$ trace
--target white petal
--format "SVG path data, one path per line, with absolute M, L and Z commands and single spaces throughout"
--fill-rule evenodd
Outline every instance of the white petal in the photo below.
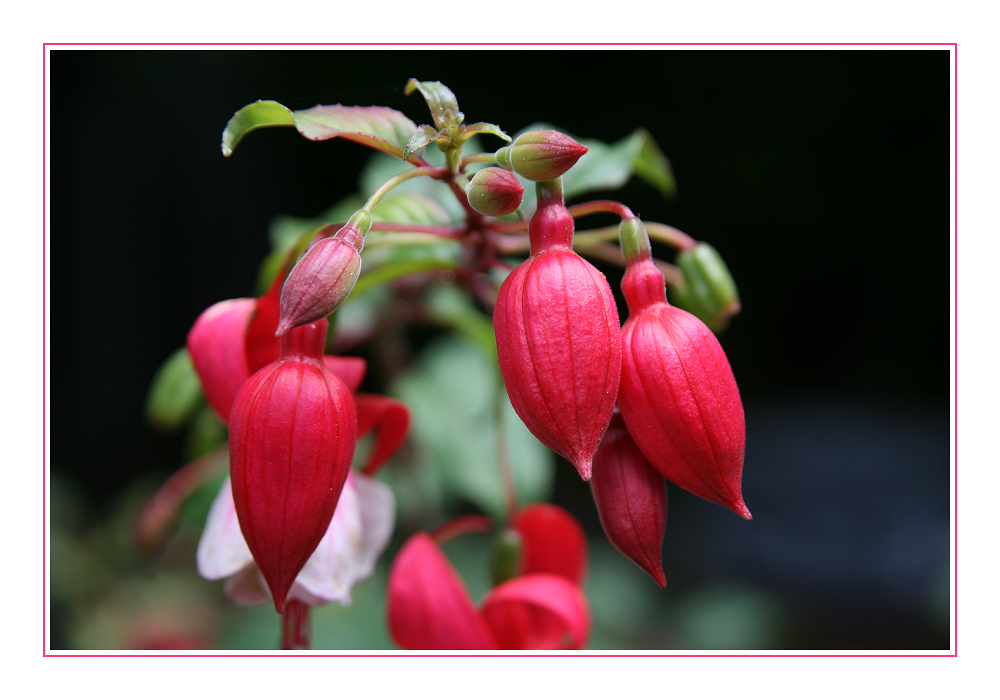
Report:
M 227 477 L 211 507 L 197 550 L 197 568 L 202 577 L 209 580 L 218 580 L 235 574 L 254 561 L 239 526 L 232 494 L 230 479 Z
M 351 588 L 372 574 L 379 556 L 387 545 L 393 531 L 395 505 L 391 490 L 382 483 L 352 472 L 346 482 L 328 531 L 296 579 L 303 592 L 323 601 L 337 601 L 349 606 Z M 298 595 L 306 602 L 313 604 L 305 595 Z

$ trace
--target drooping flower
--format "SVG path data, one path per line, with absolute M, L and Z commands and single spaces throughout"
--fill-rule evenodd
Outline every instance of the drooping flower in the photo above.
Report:
M 617 409 L 594 458 L 594 473 L 590 484 L 601 522 L 610 542 L 623 554 L 632 560 L 653 577 L 661 588 L 666 586 L 661 559 L 661 553 L 667 513 L 666 492 L 663 476 L 653 468 L 631 438 Z
M 271 591 L 278 612 L 283 612 L 285 599 L 292 584 L 326 532 L 348 473 L 355 445 L 357 420 L 351 392 L 326 366 L 322 357 L 327 327 L 326 320 L 294 329 L 283 337 L 281 357 L 256 373 L 243 384 L 234 402 L 230 420 L 230 469 L 235 506 L 242 533 Z
M 741 399 L 729 361 L 714 334 L 697 317 L 666 302 L 664 278 L 650 258 L 648 237 L 639 219 L 622 221 L 622 245 L 628 265 L 621 285 L 631 313 L 622 330 L 623 360 L 618 403 L 630 436 L 655 469 L 669 480 L 703 498 L 721 504 L 745 518 L 752 518 L 740 494 L 745 444 L 745 424 Z
M 586 644 L 590 629 L 589 607 L 581 588 L 586 567 L 586 539 L 578 523 L 562 509 L 545 503 L 524 508 L 512 526 L 521 538 L 523 554 L 515 576 L 494 586 L 477 608 L 464 584 L 431 535 L 419 532 L 406 542 L 394 561 L 388 580 L 387 609 L 390 631 L 397 644 L 404 649 L 537 649 L 580 649 Z
M 332 601 L 347 605 L 351 603 L 350 592 L 353 587 L 370 576 L 393 531 L 395 503 L 390 489 L 378 481 L 352 472 L 348 476 L 332 519 L 322 539 L 297 576 L 288 593 L 288 600 L 299 600 L 309 605 L 318 605 Z M 225 592 L 239 604 L 256 604 L 269 598 L 267 585 L 244 539 L 238 522 L 230 481 L 227 477 L 212 506 L 197 551 L 198 572 L 208 580 L 228 579 Z
M 540 441 L 573 463 L 584 480 L 590 479 L 592 458 L 610 420 L 618 390 L 621 366 L 621 336 L 616 303 L 606 279 L 599 271 L 572 250 L 573 220 L 563 202 L 561 183 L 556 181 L 538 184 L 538 207 L 529 224 L 531 256 L 508 276 L 499 291 L 494 312 L 494 323 L 500 367 L 513 407 L 526 426 Z

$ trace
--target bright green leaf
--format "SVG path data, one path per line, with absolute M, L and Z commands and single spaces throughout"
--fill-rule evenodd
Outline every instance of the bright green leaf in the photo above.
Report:
M 229 157 L 237 145 L 244 136 L 251 131 L 259 128 L 275 126 L 292 126 L 296 124 L 293 114 L 288 108 L 275 101 L 259 100 L 238 110 L 229 121 L 223 133 L 222 142 L 222 152 L 224 156 Z
M 186 348 L 181 348 L 170 355 L 157 372 L 153 380 L 146 402 L 146 416 L 157 427 L 164 430 L 174 430 L 182 426 L 198 407 L 202 396 L 201 385 Z

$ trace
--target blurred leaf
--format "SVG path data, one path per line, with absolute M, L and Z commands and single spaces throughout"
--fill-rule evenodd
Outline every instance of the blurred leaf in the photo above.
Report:
M 496 362 L 468 340 L 451 336 L 432 341 L 412 368 L 398 378 L 389 391 L 410 406 L 413 418 L 412 437 L 417 448 L 420 467 L 432 473 L 447 498 L 469 500 L 486 513 L 500 518 L 504 511 L 502 488 L 497 460 L 497 433 L 495 424 L 497 393 L 502 384 Z M 553 475 L 552 454 L 530 434 L 504 396 L 503 401 L 502 423 L 520 502 L 546 500 L 551 490 Z M 407 494 L 396 494 L 401 499 L 407 499 Z
M 228 122 L 222 137 L 222 152 L 224 156 L 229 157 L 237 145 L 247 133 L 258 128 L 276 126 L 295 126 L 295 119 L 291 110 L 277 102 L 266 100 L 259 100 L 238 110 Z
M 352 298 L 355 294 L 360 296 L 375 287 L 409 275 L 421 272 L 457 269 L 458 265 L 453 261 L 434 258 L 413 258 L 384 264 L 367 273 L 360 276 L 351 293 Z
M 447 226 L 451 224 L 451 219 L 441 203 L 433 198 L 418 192 L 394 192 L 382 199 L 373 213 L 373 222 L 415 224 L 424 225 Z
M 465 212 L 448 186 L 441 181 L 428 177 L 415 177 L 395 186 L 392 191 L 393 196 L 406 192 L 415 192 L 434 200 L 447 212 L 450 224 L 464 219 Z M 408 165 L 385 154 L 375 153 L 368 161 L 359 176 L 359 189 L 362 194 L 370 195 L 392 177 L 408 169 Z M 440 164 L 443 160 L 443 155 L 438 149 L 430 149 L 425 155 L 425 159 L 432 164 Z M 373 214 L 377 217 L 382 206 L 380 202 Z
M 227 440 L 228 429 L 209 406 L 205 405 L 198 412 L 188 427 L 185 442 L 184 456 L 186 461 L 191 461 L 211 451 Z
M 497 357 L 496 341 L 491 317 L 478 310 L 468 295 L 453 286 L 438 285 L 431 290 L 428 296 L 427 305 L 428 314 L 434 322 L 454 329 L 477 344 L 486 355 L 496 361 Z
M 781 649 L 787 647 L 787 633 L 792 613 L 778 597 L 766 591 L 729 583 L 718 583 L 695 591 L 678 600 L 672 601 L 671 627 L 693 649 L 730 650 Z
M 186 348 L 180 348 L 169 356 L 154 377 L 146 402 L 146 416 L 156 427 L 166 431 L 173 431 L 182 426 L 198 407 L 201 401 L 202 393 L 201 385 Z
M 636 175 L 657 189 L 664 198 L 676 196 L 676 184 L 671 166 L 668 160 L 647 130 L 641 128 L 635 131 L 632 138 L 641 141 L 641 147 L 637 157 L 633 161 L 633 167 Z

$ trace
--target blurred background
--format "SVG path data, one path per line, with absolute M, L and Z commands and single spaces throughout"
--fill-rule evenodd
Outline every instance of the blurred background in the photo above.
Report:
M 467 122 L 489 121 L 512 134 L 537 121 L 610 144 L 645 126 L 672 163 L 678 196 L 666 199 L 640 179 L 606 194 L 646 218 L 675 226 L 720 251 L 739 287 L 744 310 L 721 336 L 743 396 L 748 432 L 743 491 L 752 522 L 671 486 L 663 556 L 666 590 L 608 545 L 588 489 L 570 466 L 534 443 L 521 450 L 522 499 L 558 502 L 583 522 L 591 541 L 588 592 L 595 622 L 589 649 L 947 649 L 949 645 L 949 224 L 950 68 L 948 51 L 508 51 L 463 49 L 387 51 L 51 51 L 51 648 L 275 648 L 281 627 L 270 605 L 238 609 L 194 570 L 194 549 L 218 481 L 189 498 L 166 542 L 149 554 L 131 542 L 134 516 L 166 478 L 200 450 L 217 426 L 171 433 L 157 430 L 143 417 L 147 391 L 158 368 L 183 342 L 196 315 L 217 300 L 254 295 L 258 269 L 278 228 L 318 216 L 355 191 L 371 150 L 346 141 L 309 142 L 290 128 L 255 131 L 228 160 L 219 153 L 222 128 L 237 109 L 257 99 L 274 99 L 295 110 L 319 104 L 380 104 L 402 111 L 419 124 L 429 121 L 422 99 L 402 94 L 407 79 L 440 80 L 454 90 Z M 385 628 L 383 597 L 388 564 L 405 537 L 461 513 L 490 511 L 494 490 L 472 428 L 439 435 L 420 424 L 472 415 L 495 371 L 476 349 L 441 326 L 414 327 L 391 351 L 370 343 L 350 350 L 370 361 L 364 389 L 402 396 L 415 411 L 415 437 L 380 477 L 395 488 L 399 502 L 397 533 L 375 576 L 355 589 L 353 606 L 326 605 L 313 616 L 314 648 L 393 649 Z M 488 535 L 468 535 L 445 546 L 477 600 L 488 588 Z M 597 217 L 577 229 L 613 223 Z M 620 272 L 605 264 L 613 289 Z

